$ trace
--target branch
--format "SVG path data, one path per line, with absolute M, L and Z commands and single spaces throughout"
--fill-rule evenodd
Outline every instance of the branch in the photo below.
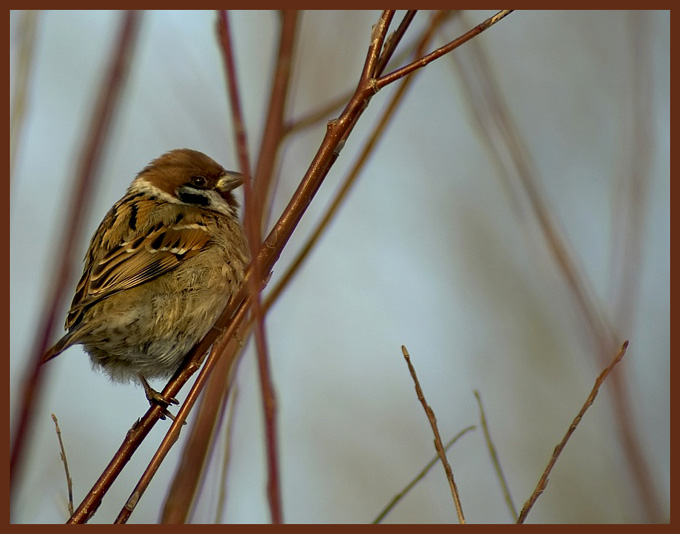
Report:
M 376 91 L 397 80 L 412 73 L 416 70 L 421 68 L 458 47 L 484 31 L 499 21 L 512 12 L 512 9 L 499 12 L 493 16 L 487 19 L 463 35 L 441 47 L 429 54 L 391 73 L 381 77 L 375 81 Z
M 431 468 L 436 464 L 439 459 L 437 454 L 425 467 L 400 493 L 395 496 L 376 518 L 373 522 L 373 524 L 379 524 L 384 518 L 398 503 L 420 480 L 424 478 Z M 446 451 L 460 438 L 466 433 L 477 428 L 473 425 L 467 427 L 454 436 L 451 440 L 444 445 L 444 451 Z
M 561 442 L 556 446 L 548 464 L 534 491 L 522 509 L 517 523 L 521 524 L 525 521 L 528 514 L 538 498 L 543 492 L 547 485 L 549 475 L 553 468 L 559 456 L 587 410 L 593 403 L 598 393 L 600 387 L 616 364 L 623 358 L 628 346 L 628 341 L 625 341 L 620 350 L 612 362 L 604 370 L 598 377 L 592 390 L 578 414 L 573 421 Z
M 489 452 L 507 504 L 514 522 L 516 522 L 518 517 L 516 509 L 512 499 L 508 485 L 502 470 L 498 456 L 489 431 L 482 403 L 481 397 L 478 391 L 475 389 L 474 394 L 478 402 L 480 413 L 480 420 Z
M 459 523 L 466 524 L 457 488 L 454 480 L 453 473 L 445 452 L 438 429 L 435 415 L 433 411 L 426 401 L 416 374 L 416 372 L 410 360 L 410 356 L 405 346 L 402 346 L 402 352 L 407 363 L 411 375 L 414 381 L 417 395 L 425 411 L 433 431 L 435 447 L 443 465 L 445 470 L 458 516 Z
M 264 322 L 264 311 L 262 307 L 260 292 L 263 278 L 258 255 L 261 240 L 262 204 L 257 202 L 264 199 L 267 188 L 266 175 L 261 173 L 257 191 L 263 196 L 258 199 L 249 179 L 244 181 L 245 197 L 245 229 L 250 251 L 252 275 L 248 280 L 248 287 L 255 327 L 255 338 L 265 422 L 268 474 L 267 491 L 272 522 L 279 525 L 283 521 L 280 491 L 277 438 L 276 399 L 271 378 Z M 226 11 L 220 11 L 219 24 L 223 56 L 228 80 L 229 98 L 235 123 L 243 125 L 244 121 L 242 115 L 236 70 L 234 63 L 228 15 Z M 266 133 L 264 142 L 273 143 L 270 149 L 274 151 L 280 137 L 284 100 L 274 99 L 270 106 L 268 126 L 275 130 L 276 137 L 271 137 Z M 239 150 L 239 159 L 242 171 L 250 177 L 250 170 L 245 129 L 242 127 L 237 129 Z M 289 68 L 282 73 L 278 68 L 274 89 L 282 90 L 276 85 L 287 84 Z M 262 162 L 269 159 L 262 153 L 257 170 L 270 173 L 273 168 L 273 156 L 269 166 L 263 167 Z M 293 33 L 286 33 L 285 36 L 294 35 L 294 18 L 293 18 Z
M 57 418 L 53 413 L 52 418 L 54 423 L 60 449 L 60 457 L 64 467 L 67 484 L 68 504 L 68 508 L 69 514 L 73 514 L 74 509 L 73 502 L 73 488 L 72 477 L 71 479 L 65 448 L 62 439 L 61 432 Z
M 101 82 L 96 105 L 92 113 L 90 125 L 83 137 L 81 154 L 72 189 L 74 193 L 68 209 L 69 219 L 65 226 L 64 236 L 60 243 L 59 257 L 55 258 L 54 275 L 51 284 L 51 295 L 45 300 L 29 361 L 30 368 L 22 386 L 22 393 L 14 430 L 14 438 L 11 449 L 10 468 L 10 479 L 15 482 L 10 489 L 13 494 L 18 484 L 26 437 L 29 431 L 34 408 L 39 398 L 43 375 L 41 361 L 52 337 L 58 314 L 70 283 L 72 266 L 70 261 L 74 256 L 77 238 L 86 215 L 93 184 L 97 178 L 104 149 L 108 141 L 112 123 L 120 100 L 133 55 L 140 21 L 139 12 L 129 11 L 122 15 L 120 29 L 114 45 L 110 62 Z
M 407 77 L 399 86 L 392 96 L 390 100 L 351 169 L 338 189 L 328 208 L 292 261 L 273 289 L 269 293 L 265 302 L 265 306 L 268 310 L 286 288 L 308 256 L 310 252 L 323 234 L 344 201 L 380 138 L 389 124 L 415 77 Z M 450 13 L 441 11 L 432 16 L 429 26 L 425 29 L 414 54 L 415 57 L 420 57 L 436 30 Z M 393 37 L 390 43 L 394 42 L 395 37 Z

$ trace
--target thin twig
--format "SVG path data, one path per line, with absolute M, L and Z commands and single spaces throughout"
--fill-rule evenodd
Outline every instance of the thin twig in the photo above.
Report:
M 86 217 L 93 185 L 97 178 L 103 153 L 111 131 L 111 127 L 123 90 L 133 55 L 141 16 L 136 10 L 123 13 L 119 31 L 107 70 L 102 78 L 97 100 L 84 139 L 72 189 L 71 202 L 68 208 L 68 220 L 64 227 L 64 236 L 60 243 L 59 254 L 55 259 L 50 294 L 44 301 L 30 358 L 30 367 L 23 383 L 20 403 L 13 435 L 10 463 L 11 494 L 15 493 L 18 483 L 26 436 L 29 432 L 33 411 L 40 394 L 43 375 L 42 357 L 52 340 L 59 313 L 71 282 L 72 263 L 80 230 Z
M 399 69 L 381 77 L 375 80 L 375 89 L 376 91 L 397 80 L 412 73 L 416 70 L 421 68 L 433 61 L 457 48 L 477 35 L 481 33 L 501 20 L 506 16 L 512 12 L 512 10 L 504 10 L 487 19 L 463 35 L 441 47 L 429 54 Z
M 376 68 L 376 73 L 378 76 L 382 74 L 387 64 L 388 64 L 410 25 L 414 18 L 418 10 L 408 10 L 405 14 L 398 28 L 391 34 L 387 38 L 382 52 L 379 58 Z
M 423 393 L 414 368 L 410 360 L 410 356 L 405 346 L 402 345 L 402 352 L 407 363 L 411 375 L 414 381 L 417 396 L 425 411 L 433 431 L 434 437 L 435 448 L 444 467 L 449 484 L 459 520 L 461 524 L 466 524 L 457 488 L 454 480 L 453 473 L 445 452 L 438 429 L 435 415 L 432 409 L 427 403 Z
M 300 117 L 288 120 L 284 125 L 283 135 L 288 136 L 293 133 L 311 126 L 328 119 L 331 115 L 340 111 L 345 103 L 351 98 L 353 91 L 349 90 L 337 96 L 315 109 L 302 113 Z M 415 47 L 415 43 L 409 43 L 404 50 L 395 56 L 392 62 L 399 64 L 412 53 L 408 52 Z M 449 10 L 443 13 L 447 16 L 453 14 Z M 415 41 L 420 41 L 423 39 L 419 36 Z
M 436 464 L 439 459 L 439 455 L 435 455 L 421 471 L 401 492 L 396 495 L 373 521 L 373 524 L 379 524 L 384 518 L 417 483 L 424 478 L 431 468 Z M 444 451 L 446 451 L 460 438 L 466 433 L 476 428 L 476 426 L 472 425 L 462 430 L 444 445 Z
M 593 388 L 578 414 L 574 419 L 561 442 L 556 446 L 547 466 L 534 491 L 524 505 L 518 518 L 517 523 L 524 523 L 529 512 L 538 498 L 543 492 L 547 485 L 549 476 L 559 456 L 587 410 L 593 403 L 598 393 L 600 387 L 611 371 L 619 362 L 623 357 L 627 349 L 629 343 L 626 339 L 618 353 L 611 363 L 607 366 L 597 378 Z
M 474 393 L 478 403 L 480 412 L 480 422 L 482 426 L 486 442 L 494 467 L 496 474 L 501 485 L 505 500 L 511 514 L 514 523 L 518 518 L 517 512 L 507 482 L 503 473 L 497 453 L 490 434 L 480 394 L 476 389 Z
M 227 478 L 231 457 L 231 446 L 234 426 L 233 422 L 235 407 L 238 397 L 238 386 L 233 386 L 230 402 L 228 402 L 229 397 L 225 394 L 223 403 L 219 412 L 224 413 L 224 405 L 228 403 L 228 410 L 224 442 L 224 457 L 222 463 L 222 468 L 220 473 L 219 490 L 216 507 L 216 512 L 215 523 L 218 524 L 221 522 L 223 512 L 226 507 L 227 491 Z
M 64 467 L 67 484 L 68 500 L 68 507 L 69 515 L 72 515 L 74 510 L 73 499 L 73 485 L 69 470 L 67 458 L 64 445 L 62 439 L 61 432 L 56 415 L 51 413 L 51 415 L 55 425 L 55 428 L 58 439 L 60 450 L 60 456 Z

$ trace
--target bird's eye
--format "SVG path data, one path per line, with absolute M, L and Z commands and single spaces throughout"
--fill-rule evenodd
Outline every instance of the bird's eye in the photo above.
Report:
M 199 176 L 193 176 L 191 179 L 191 183 L 193 186 L 201 188 L 206 186 L 207 182 L 206 178 L 202 176 L 198 175 Z

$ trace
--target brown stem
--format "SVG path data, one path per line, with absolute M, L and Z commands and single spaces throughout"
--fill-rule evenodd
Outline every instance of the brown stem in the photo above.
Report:
M 244 182 L 245 196 L 245 225 L 252 261 L 248 287 L 252 314 L 254 318 L 256 345 L 265 423 L 268 475 L 267 491 L 272 522 L 279 525 L 283 522 L 280 489 L 278 459 L 277 420 L 277 405 L 271 376 L 260 291 L 262 286 L 263 273 L 260 268 L 260 261 L 258 254 L 261 238 L 261 206 L 249 179 Z M 228 15 L 226 11 L 220 11 L 219 23 L 223 56 L 227 73 L 230 104 L 235 123 L 243 124 L 236 70 L 234 64 Z M 245 129 L 241 128 L 238 132 L 237 141 L 242 150 L 238 150 L 241 169 L 250 176 L 250 170 Z M 276 143 L 280 137 L 280 129 L 274 125 L 281 124 L 284 100 L 278 104 L 270 106 L 270 120 L 267 125 L 276 130 L 277 138 L 271 139 Z M 286 70 L 277 69 L 275 85 L 287 82 Z M 261 188 L 262 178 L 261 183 L 256 185 L 261 194 L 266 193 L 266 188 Z M 270 167 L 263 169 L 271 173 L 273 162 L 272 157 Z M 276 144 L 271 145 L 271 150 L 275 151 Z M 271 138 L 266 133 L 265 141 Z M 264 155 L 259 160 L 267 159 Z
M 391 500 L 388 504 L 372 522 L 374 524 L 380 523 L 386 516 L 415 485 L 426 476 L 429 471 L 440 459 L 439 455 L 435 455 L 432 459 L 410 483 Z M 445 452 L 461 437 L 468 432 L 477 428 L 473 425 L 462 430 L 457 434 L 443 446 Z
M 598 393 L 600 387 L 609 374 L 618 362 L 623 358 L 628 346 L 628 341 L 625 341 L 618 353 L 613 360 L 596 379 L 594 386 L 578 414 L 574 419 L 561 442 L 556 446 L 547 466 L 542 475 L 534 491 L 523 507 L 517 521 L 519 524 L 524 523 L 529 512 L 538 498 L 543 492 L 547 485 L 549 476 L 559 456 L 587 410 L 593 403 Z
M 39 399 L 43 375 L 41 360 L 52 338 L 58 315 L 70 285 L 73 258 L 79 233 L 86 216 L 93 185 L 97 178 L 103 152 L 108 141 L 112 123 L 121 97 L 133 55 L 140 21 L 139 12 L 129 11 L 122 15 L 120 30 L 112 52 L 111 61 L 103 77 L 89 127 L 83 137 L 84 141 L 73 187 L 74 192 L 68 211 L 69 216 L 56 265 L 50 297 L 45 300 L 30 360 L 30 369 L 22 387 L 22 393 L 14 430 L 10 461 L 10 479 L 15 483 L 10 486 L 12 494 L 16 493 L 26 437 L 29 431 L 34 409 Z
M 391 73 L 381 77 L 375 81 L 376 91 L 397 80 L 412 73 L 416 70 L 421 68 L 463 44 L 484 31 L 499 21 L 512 12 L 512 10 L 504 10 L 487 19 L 463 35 L 441 47 L 429 54 Z
M 477 400 L 480 412 L 480 421 L 489 453 L 506 502 L 514 523 L 518 519 L 516 508 L 512 499 L 509 487 L 505 478 L 496 449 L 491 438 L 480 394 L 476 389 L 474 393 Z
M 338 211 L 350 190 L 373 151 L 386 128 L 415 77 L 407 77 L 395 91 L 351 169 L 343 181 L 325 213 L 282 276 L 278 280 L 277 285 L 269 292 L 264 306 L 268 309 L 277 300 L 293 278 Z M 420 57 L 437 29 L 450 13 L 441 11 L 433 16 L 428 26 L 423 33 L 414 54 L 415 57 Z M 396 39 L 393 35 L 392 43 Z
M 435 448 L 440 459 L 444 467 L 458 516 L 459 524 L 466 524 L 460 499 L 450 463 L 448 461 L 438 428 L 436 417 L 433 410 L 428 404 L 425 398 L 414 367 L 411 362 L 409 354 L 405 346 L 402 346 L 402 352 L 407 364 L 414 383 L 418 399 L 421 403 L 425 411 L 431 426 L 434 436 Z
M 284 120 L 293 62 L 293 54 L 297 30 L 298 12 L 287 10 L 282 12 L 282 17 L 277 59 L 274 74 L 267 113 L 254 178 L 254 193 L 255 203 L 259 206 L 269 206 L 269 198 L 273 189 L 274 170 L 280 146 L 285 133 Z M 265 225 L 268 217 L 262 216 L 261 228 Z

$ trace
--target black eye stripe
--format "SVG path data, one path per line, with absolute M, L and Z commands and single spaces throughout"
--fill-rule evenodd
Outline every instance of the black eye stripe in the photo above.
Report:
M 177 192 L 178 199 L 184 203 L 202 206 L 206 206 L 210 204 L 210 199 L 206 195 L 199 192 L 195 192 L 190 189 L 192 188 L 182 187 Z

